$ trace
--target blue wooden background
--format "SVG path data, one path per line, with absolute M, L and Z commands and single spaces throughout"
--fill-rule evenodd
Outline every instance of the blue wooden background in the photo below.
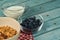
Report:
M 37 15 L 38 14 L 43 16 L 44 20 L 44 24 L 41 30 L 42 31 L 40 31 L 35 34 L 33 34 L 35 40 L 60 40 L 60 0 L 0 0 L 0 16 L 4 16 L 3 12 L 1 8 L 4 8 L 8 6 L 15 5 L 19 5 L 24 4 L 26 8 L 26 11 L 24 13 L 23 18 L 29 17 L 33 15 Z

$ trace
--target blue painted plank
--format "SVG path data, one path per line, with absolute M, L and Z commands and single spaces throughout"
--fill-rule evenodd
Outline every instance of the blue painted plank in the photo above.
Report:
M 35 40 L 60 40 L 60 28 L 58 28 L 53 31 L 46 33 L 35 38 Z
M 23 3 L 25 4 L 25 5 L 30 7 L 40 4 L 51 1 L 53 0 L 31 0 Z
M 53 19 L 56 18 L 60 17 L 60 8 L 56 8 L 58 9 L 52 10 L 41 14 L 39 14 L 43 16 L 44 20 L 44 21 L 48 21 Z M 47 15 L 48 15 L 48 16 L 47 17 Z
M 6 1 L 7 0 L 0 0 L 0 5 Z
M 45 12 L 50 11 L 54 9 L 56 9 L 60 7 L 60 0 L 55 1 L 51 2 L 50 2 L 43 4 L 32 7 L 26 12 L 24 13 L 24 17 L 28 17 L 33 15 L 40 14 Z M 30 14 L 30 15 L 29 16 L 29 14 Z M 25 16 L 26 15 L 28 16 Z
M 17 5 L 25 2 L 29 0 L 7 0 L 1 4 L 0 7 L 4 8 L 4 7 L 8 6 Z

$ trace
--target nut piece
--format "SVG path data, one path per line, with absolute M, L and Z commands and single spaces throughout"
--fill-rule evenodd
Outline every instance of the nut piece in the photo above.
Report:
M 9 26 L 1 26 L 0 29 L 0 40 L 6 39 L 12 37 L 17 34 L 17 31 Z

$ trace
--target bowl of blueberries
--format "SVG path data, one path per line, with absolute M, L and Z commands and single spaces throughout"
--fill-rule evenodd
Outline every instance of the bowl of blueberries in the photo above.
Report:
M 21 29 L 22 31 L 30 33 L 28 32 L 30 32 L 34 33 L 40 31 L 44 23 L 43 18 L 41 15 L 36 15 L 29 17 L 25 18 L 19 17 L 18 20 L 21 26 L 22 26 Z

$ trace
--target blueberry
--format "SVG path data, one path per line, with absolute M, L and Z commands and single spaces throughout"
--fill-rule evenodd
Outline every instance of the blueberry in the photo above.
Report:
M 28 21 L 27 17 L 24 21 L 23 19 L 23 22 L 27 22 Z
M 28 25 L 28 26 L 31 30 L 32 25 L 30 22 Z
M 39 27 L 42 23 L 43 22 L 39 22 Z
M 34 17 L 30 17 L 29 19 L 34 20 L 36 19 L 35 15 Z
M 37 20 L 37 24 L 40 25 L 41 25 L 41 21 L 38 19 Z
M 39 19 L 36 20 L 38 24 L 40 21 Z
M 33 22 L 33 27 L 36 28 L 40 26 L 41 24 L 40 25 L 40 21 L 41 20 L 37 19 Z
M 28 24 L 25 28 L 29 28 Z
M 33 26 L 34 25 L 37 23 L 33 22 Z
M 25 26 L 22 22 L 20 25 Z
M 24 27 L 28 26 L 25 24 L 24 24 L 20 24 Z
M 33 29 L 35 25 L 31 24 L 31 29 Z

